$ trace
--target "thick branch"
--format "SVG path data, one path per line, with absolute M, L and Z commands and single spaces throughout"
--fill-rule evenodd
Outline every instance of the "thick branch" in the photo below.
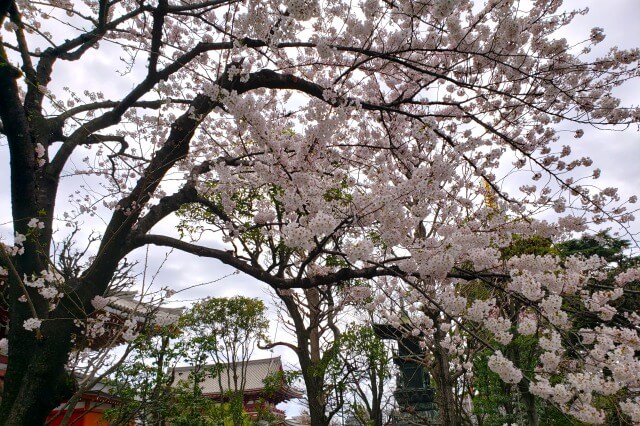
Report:
M 288 348 L 295 352 L 296 353 L 300 352 L 299 351 L 298 347 L 292 344 L 287 342 L 279 341 L 280 342 L 275 342 L 266 344 L 264 345 L 258 344 L 258 348 L 262 350 L 269 350 L 279 346 L 283 346 Z
M 160 246 L 170 247 L 201 257 L 216 259 L 245 273 L 275 288 L 291 288 L 294 286 L 286 285 L 289 280 L 272 276 L 268 274 L 263 270 L 250 265 L 240 260 L 230 251 L 201 246 L 183 241 L 172 237 L 152 234 L 141 236 L 132 240 L 131 244 L 133 248 L 140 247 L 149 244 Z
M 139 219 L 137 226 L 136 233 L 138 235 L 143 235 L 149 231 L 164 218 L 180 209 L 183 205 L 197 201 L 197 192 L 192 185 L 185 185 L 184 187 L 174 194 L 161 198 L 157 204 L 151 207 L 145 215 Z
M 12 171 L 11 176 L 12 205 L 13 217 L 18 220 L 29 217 L 31 211 L 35 209 L 36 197 L 34 177 L 35 159 L 34 145 L 30 137 L 30 127 L 24 110 L 22 106 L 16 79 L 20 77 L 22 73 L 9 63 L 5 49 L 0 44 L 0 117 L 3 127 L 2 132 L 7 136 L 10 154 Z M 26 233 L 26 223 L 14 223 L 14 229 L 19 232 Z
M 5 0 L 0 2 L 0 25 L 2 25 L 6 16 L 7 16 L 9 9 L 16 3 L 13 1 L 9 1 Z
M 162 44 L 162 37 L 163 33 L 164 19 L 167 13 L 168 1 L 166 0 L 160 0 L 157 7 L 153 12 L 153 24 L 151 32 L 151 41 L 148 71 L 150 76 L 156 75 L 158 61 Z
M 100 109 L 112 108 L 119 105 L 120 101 L 116 101 L 106 100 L 108 101 L 103 101 L 86 104 L 71 108 L 52 119 L 62 122 L 73 116 L 84 112 L 93 111 Z M 175 104 L 188 104 L 192 102 L 191 100 L 183 99 L 174 99 L 171 98 L 167 99 L 163 99 L 152 101 L 142 101 L 134 102 L 130 107 L 137 108 L 141 108 L 158 109 L 164 105 Z
M 25 73 L 27 77 L 27 80 L 35 81 L 36 72 L 31 61 L 31 58 L 29 53 L 28 46 L 24 33 L 24 26 L 20 15 L 16 5 L 14 3 L 9 10 L 11 18 L 11 21 L 18 27 L 15 31 L 16 38 L 18 42 L 18 46 L 23 64 L 22 69 Z

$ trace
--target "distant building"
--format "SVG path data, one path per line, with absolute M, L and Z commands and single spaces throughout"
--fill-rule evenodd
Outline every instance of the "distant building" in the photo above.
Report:
M 68 424 L 76 426 L 105 426 L 109 423 L 103 419 L 103 414 L 105 410 L 115 407 L 121 403 L 120 399 L 111 394 L 111 388 L 102 382 L 98 382 L 90 389 L 82 393 L 81 397 L 74 407 Z M 66 401 L 50 413 L 47 419 L 47 426 L 59 426 L 62 422 L 68 409 Z
M 282 363 L 280 357 L 245 361 L 242 366 L 238 363 L 238 373 L 244 372 L 243 406 L 246 413 L 253 419 L 257 419 L 260 413 L 268 412 L 277 420 L 270 425 L 285 425 L 285 415 L 284 411 L 277 409 L 276 404 L 302 397 L 302 393 L 296 389 L 287 385 L 283 380 L 275 380 L 275 386 L 268 389 L 265 384 L 271 378 L 276 378 L 283 373 Z M 203 395 L 217 401 L 224 402 L 228 392 L 234 389 L 228 384 L 232 383 L 233 368 L 228 364 L 219 367 L 219 373 L 206 376 L 200 385 Z M 175 367 L 174 372 L 174 386 L 183 381 L 187 381 L 194 367 Z M 216 366 L 210 365 L 203 368 L 213 368 Z
M 294 416 L 285 420 L 285 426 L 310 426 L 311 424 L 311 419 L 309 415 L 307 414 L 301 414 L 297 416 Z
M 107 332 L 89 341 L 85 342 L 86 346 L 95 349 L 107 346 L 115 346 L 126 343 L 122 336 L 114 340 L 114 335 L 120 332 L 125 320 L 132 320 L 136 321 L 138 331 L 145 327 L 150 327 L 163 326 L 177 323 L 180 316 L 185 308 L 171 308 L 159 306 L 156 304 L 146 303 L 137 299 L 138 293 L 134 291 L 120 291 L 106 297 L 108 303 L 103 309 L 95 311 L 93 315 L 106 314 L 110 316 L 110 320 L 106 324 L 107 328 Z

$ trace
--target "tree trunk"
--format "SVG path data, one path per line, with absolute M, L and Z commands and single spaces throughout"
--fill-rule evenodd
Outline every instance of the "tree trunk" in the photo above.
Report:
M 370 416 L 374 426 L 383 426 L 382 405 L 382 401 L 384 390 L 384 380 L 383 373 L 379 371 L 379 375 L 375 375 L 371 372 L 371 376 L 376 376 L 371 378 L 372 390 L 372 404 Z
M 326 418 L 323 390 L 323 381 L 318 379 L 317 377 L 305 377 L 305 381 L 308 401 L 311 426 L 329 426 L 329 419 Z
M 539 419 L 536 407 L 536 399 L 534 395 L 529 392 L 529 386 L 530 382 L 527 378 L 523 378 L 517 385 L 520 396 L 525 408 L 526 413 L 527 423 L 530 426 L 539 426 Z M 529 367 L 523 361 L 523 359 L 532 359 L 533 354 L 525 355 L 520 352 L 522 351 L 512 348 L 504 353 L 514 362 L 514 365 L 520 369 L 526 369 Z M 515 307 L 510 315 L 514 316 L 519 307 Z
M 11 207 L 14 231 L 28 237 L 23 243 L 24 253 L 9 260 L 13 274 L 9 275 L 7 296 L 11 321 L 9 333 L 9 357 L 0 409 L 0 425 L 40 425 L 65 396 L 69 396 L 65 369 L 71 344 L 72 321 L 67 319 L 46 320 L 50 317 L 49 302 L 39 295 L 33 286 L 25 290 L 20 281 L 24 276 L 30 277 L 48 269 L 52 230 L 52 222 L 58 179 L 45 173 L 45 168 L 36 164 L 35 149 L 38 142 L 47 147 L 47 142 L 41 139 L 47 133 L 42 115 L 23 107 L 17 82 L 22 74 L 10 65 L 4 48 L 0 48 L 0 116 L 9 145 L 11 165 Z M 34 316 L 43 321 L 39 330 L 29 331 L 23 328 L 24 321 Z M 45 225 L 29 236 L 30 230 L 27 223 L 32 219 L 37 219 Z M 26 290 L 31 301 L 25 302 L 18 300 L 25 296 Z
M 530 393 L 528 388 L 529 384 L 529 380 L 525 379 L 518 384 L 518 388 L 520 392 L 526 410 L 527 422 L 528 426 L 539 426 L 539 417 L 536 409 L 536 405 L 535 396 Z
M 504 401 L 502 405 L 504 409 L 506 416 L 511 420 L 514 416 L 515 412 L 513 402 L 511 397 L 513 393 L 513 389 L 511 385 L 506 383 L 502 383 L 500 384 L 503 395 L 507 396 L 507 398 L 504 398 Z
M 319 316 L 319 297 L 317 289 L 309 289 L 305 292 L 310 308 L 310 320 L 311 326 L 307 328 L 305 324 L 297 303 L 291 295 L 280 295 L 291 318 L 294 324 L 297 343 L 296 351 L 307 393 L 308 404 L 311 426 L 328 426 L 330 422 L 326 412 L 326 402 L 324 392 L 325 369 L 322 365 L 322 359 L 320 351 L 320 336 L 318 332 Z
M 454 384 L 449 369 L 449 358 L 448 351 L 439 344 L 446 338 L 446 333 L 440 327 L 442 322 L 439 310 L 427 310 L 425 312 L 433 322 L 436 331 L 433 336 L 434 345 L 430 348 L 433 358 L 431 373 L 436 383 L 436 390 L 435 397 L 438 408 L 438 412 L 439 424 L 445 426 L 456 426 L 460 423 L 456 411 L 456 404 L 453 392 Z
M 455 426 L 459 424 L 458 418 L 456 414 L 456 405 L 453 393 L 452 394 L 453 385 L 449 369 L 449 361 L 447 351 L 439 345 L 439 339 L 434 346 L 433 351 L 435 368 L 433 368 L 432 372 L 436 386 L 436 400 L 438 407 L 439 420 L 441 425 L 451 426 Z
M 60 320 L 53 328 L 44 323 L 42 330 L 42 337 L 37 339 L 35 333 L 27 331 L 20 327 L 13 326 L 10 330 L 10 336 L 12 343 L 9 348 L 9 358 L 2 403 L 0 407 L 0 424 L 7 426 L 42 425 L 51 411 L 59 404 L 62 399 L 72 395 L 72 386 L 65 368 L 70 348 L 70 329 L 71 321 Z

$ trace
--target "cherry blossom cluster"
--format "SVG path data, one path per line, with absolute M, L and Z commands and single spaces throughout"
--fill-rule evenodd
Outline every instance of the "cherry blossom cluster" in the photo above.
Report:
M 631 285 L 640 279 L 638 267 L 616 275 L 614 288 L 593 288 L 608 268 L 603 259 L 526 254 L 504 257 L 505 250 L 530 237 L 561 241 L 598 225 L 626 225 L 634 218 L 633 197 L 624 203 L 615 188 L 596 189 L 590 184 L 604 173 L 569 144 L 592 127 L 622 128 L 639 122 L 640 108 L 623 106 L 611 91 L 637 74 L 639 51 L 614 48 L 598 60 L 588 60 L 589 49 L 606 39 L 601 27 L 584 33 L 580 44 L 557 35 L 585 10 L 564 12 L 558 0 L 521 5 L 511 0 L 491 0 L 475 5 L 470 0 L 396 1 L 274 0 L 247 2 L 169 2 L 164 6 L 133 1 L 103 2 L 44 1 L 37 7 L 26 1 L 16 1 L 23 23 L 11 16 L 0 31 L 17 70 L 53 57 L 41 72 L 73 59 L 75 65 L 105 53 L 123 60 L 118 71 L 128 83 L 68 81 L 62 88 L 45 78 L 34 84 L 26 71 L 18 79 L 21 101 L 39 106 L 32 116 L 45 117 L 56 130 L 27 146 L 39 188 L 54 186 L 67 195 L 68 211 L 47 211 L 52 202 L 19 219 L 10 255 L 44 256 L 24 251 L 31 234 L 47 239 L 60 223 L 98 217 L 107 223 L 99 257 L 87 252 L 74 280 L 101 268 L 105 252 L 121 259 L 144 244 L 165 245 L 220 260 L 275 287 L 315 279 L 326 284 L 338 270 L 374 280 L 370 285 L 341 285 L 340 302 L 357 303 L 436 350 L 444 349 L 454 371 L 471 370 L 465 339 L 474 337 L 495 349 L 488 366 L 510 385 L 521 382 L 523 374 L 501 349 L 520 335 L 536 339 L 540 365 L 530 379 L 532 393 L 548 399 L 576 418 L 602 422 L 605 415 L 593 405 L 597 394 L 616 395 L 639 385 L 631 372 L 638 368 L 638 333 L 639 315 L 619 308 Z M 65 284 L 54 270 L 19 271 L 27 288 L 55 310 Z M 105 335 L 114 316 L 103 288 L 83 301 L 98 312 L 76 323 L 90 340 Z M 568 355 L 569 335 L 576 322 L 567 308 L 572 303 L 598 318 L 599 326 L 581 331 L 580 363 Z M 178 214 L 178 235 L 152 236 L 161 221 Z M 139 331 L 137 317 L 119 323 L 123 340 L 132 341 Z M 81 28 L 94 28 L 97 22 L 106 25 L 87 43 Z M 619 406 L 635 421 L 639 415 L 630 398 Z M 46 318 L 25 320 L 24 329 L 37 330 Z M 67 22 L 69 33 L 60 39 L 55 29 Z M 197 239 L 213 234 L 215 249 Z M 569 123 L 569 143 L 559 130 Z M 157 317 L 157 324 L 166 324 L 170 317 Z M 559 371 L 563 380 L 550 380 Z
M 23 328 L 28 331 L 34 331 L 40 328 L 41 324 L 42 324 L 42 320 L 35 318 L 29 318 L 23 322 Z
M 496 351 L 493 355 L 489 357 L 488 364 L 489 368 L 494 372 L 498 374 L 505 383 L 516 384 L 522 380 L 523 376 L 521 371 L 515 367 L 511 361 L 503 356 L 500 351 Z
M 14 240 L 14 245 L 10 247 L 6 246 L 8 253 L 9 253 L 13 256 L 20 255 L 24 254 L 24 241 L 25 243 L 27 237 L 24 235 L 16 231 L 15 233 Z
M 64 294 L 61 290 L 61 287 L 63 280 L 59 273 L 55 269 L 51 268 L 52 269 L 41 271 L 39 275 L 34 274 L 30 277 L 23 275 L 23 282 L 25 286 L 36 289 L 39 295 L 48 302 L 49 310 L 53 310 L 64 296 Z M 22 301 L 26 301 L 26 297 Z

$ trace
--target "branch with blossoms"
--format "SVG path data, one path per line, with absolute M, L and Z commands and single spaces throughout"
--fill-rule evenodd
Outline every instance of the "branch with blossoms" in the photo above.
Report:
M 367 1 L 352 7 L 321 0 L 289 0 L 251 4 L 232 0 L 201 1 L 193 3 L 45 2 L 41 4 L 11 1 L 0 7 L 0 120 L 11 162 L 11 216 L 18 241 L 36 221 L 43 226 L 11 254 L 17 272 L 8 278 L 11 316 L 13 323 L 42 320 L 41 341 L 22 328 L 9 329 L 13 361 L 9 367 L 0 412 L 0 424 L 41 424 L 48 411 L 57 405 L 76 320 L 91 317 L 126 257 L 139 247 L 169 247 L 225 263 L 276 288 L 340 303 L 365 291 L 358 280 L 372 280 L 394 294 L 389 279 L 437 282 L 414 297 L 454 316 L 473 315 L 496 341 L 506 342 L 514 325 L 498 301 L 462 299 L 456 288 L 461 281 L 502 291 L 511 302 L 545 318 L 550 348 L 561 329 L 567 293 L 597 315 L 606 335 L 618 327 L 632 334 L 636 319 L 607 319 L 620 288 L 596 289 L 571 276 L 590 273 L 588 265 L 567 261 L 567 266 L 544 257 L 506 262 L 521 273 L 505 269 L 501 251 L 519 237 L 541 236 L 558 242 L 603 221 L 625 225 L 634 212 L 611 187 L 592 194 L 579 172 L 592 166 L 590 158 L 572 156 L 570 144 L 554 148 L 562 124 L 624 128 L 638 122 L 638 107 L 623 105 L 611 94 L 616 87 L 635 76 L 640 51 L 613 49 L 597 60 L 585 60 L 588 50 L 604 40 L 602 29 L 594 28 L 584 42 L 573 45 L 554 36 L 583 11 L 562 13 L 559 1 L 514 8 L 507 0 L 472 6 L 470 2 Z M 62 279 L 55 273 L 57 225 L 84 217 L 102 219 L 99 248 L 79 251 L 84 263 L 70 259 Z M 490 362 L 511 382 L 517 377 L 505 353 Z M 179 228 L 159 236 L 159 226 L 177 215 Z M 550 209 L 566 215 L 552 223 L 534 218 Z M 568 280 L 575 290 L 557 289 L 550 276 Z M 31 296 L 36 315 L 20 299 L 24 285 Z M 597 347 L 621 348 L 619 335 L 613 344 L 593 339 Z M 53 396 L 35 401 L 18 395 L 42 395 L 45 386 Z M 86 78 L 69 78 L 68 65 L 85 72 Z M 322 424 L 324 410 L 316 406 L 312 417 Z M 207 234 L 219 238 L 213 247 L 201 239 Z M 553 362 L 559 351 L 547 350 L 546 361 Z M 70 192 L 70 212 L 65 210 L 64 192 Z M 339 331 L 321 315 L 324 329 Z M 586 173 L 597 179 L 599 169 Z
M 26 301 L 28 304 L 34 319 L 38 319 L 37 312 L 35 308 L 25 285 L 22 279 L 16 269 L 10 256 L 6 252 L 4 244 L 0 242 L 0 256 L 2 259 L 2 263 L 7 266 L 9 272 L 14 280 L 15 280 L 19 283 Z M 8 279 L 8 273 L 7 276 Z
M 634 415 L 629 405 L 633 403 L 634 393 L 626 395 L 626 385 L 613 383 L 620 379 L 627 381 L 622 375 L 614 379 L 600 372 L 609 369 L 629 372 L 634 362 L 630 359 L 622 360 L 614 353 L 633 351 L 637 344 L 638 322 L 630 317 L 634 313 L 623 310 L 622 302 L 612 302 L 628 291 L 627 285 L 638 276 L 635 268 L 622 272 L 616 280 L 622 286 L 610 291 L 597 291 L 597 282 L 602 279 L 602 268 L 606 266 L 601 259 L 569 257 L 560 259 L 541 255 L 548 264 L 544 270 L 534 271 L 530 270 L 536 257 L 523 253 L 508 260 L 506 266 L 510 271 L 507 278 L 464 284 L 454 279 L 452 288 L 446 280 L 425 285 L 423 281 L 413 279 L 403 280 L 407 285 L 390 287 L 404 300 L 404 309 L 410 306 L 410 325 L 406 330 L 407 335 L 423 336 L 428 345 L 432 345 L 431 338 L 439 329 L 434 327 L 435 320 L 425 321 L 420 313 L 435 312 L 455 324 L 453 331 L 440 336 L 443 344 L 455 359 L 455 350 L 462 345 L 453 343 L 453 339 L 468 336 L 489 348 L 488 368 L 498 374 L 503 381 L 516 385 L 526 401 L 534 404 L 534 397 L 547 400 L 562 411 L 585 421 L 590 415 L 604 420 L 604 413 L 592 402 L 601 394 L 624 405 L 629 415 Z M 522 335 L 535 341 L 536 357 L 528 360 L 517 357 Z M 587 389 L 571 383 L 569 379 L 578 377 L 599 383 Z M 591 335 L 584 322 L 604 320 L 607 324 Z M 397 312 L 387 311 L 386 321 L 399 322 Z M 466 298 L 484 289 L 488 289 L 488 293 L 472 301 Z M 579 365 L 599 366 L 596 371 L 583 371 Z M 472 364 L 465 364 L 467 373 L 473 374 Z M 429 350 L 437 352 L 438 344 Z M 431 360 L 435 353 L 426 357 Z M 548 268 L 553 263 L 557 268 Z M 582 270 L 578 274 L 574 268 Z M 517 338 L 519 343 L 512 343 Z

